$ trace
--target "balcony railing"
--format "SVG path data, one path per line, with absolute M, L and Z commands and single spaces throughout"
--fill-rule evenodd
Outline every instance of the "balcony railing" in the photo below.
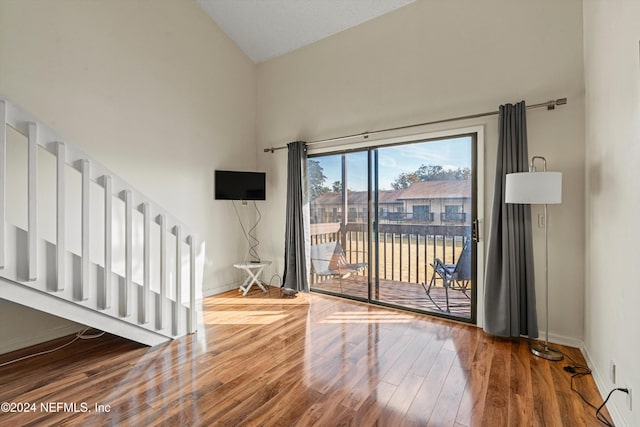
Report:
M 432 212 L 424 212 L 422 213 L 418 212 L 414 212 L 409 220 L 419 222 L 428 223 L 432 223 L 434 220 L 434 213 Z
M 433 212 L 420 213 L 412 212 L 414 213 L 404 212 L 384 212 L 379 215 L 380 222 L 384 222 L 389 223 L 407 222 L 432 223 L 435 218 Z
M 424 213 L 414 212 L 383 212 L 379 214 L 379 223 L 407 223 L 428 224 L 433 223 L 436 219 L 435 213 L 431 212 Z M 319 214 L 312 211 L 311 217 L 313 222 L 320 223 L 340 223 L 342 220 L 342 213 L 327 212 Z M 440 223 L 464 223 L 467 218 L 467 213 L 459 213 L 439 213 Z M 349 212 L 347 216 L 349 223 L 367 222 L 367 212 Z
M 466 220 L 466 213 L 450 213 L 444 212 L 440 214 L 440 221 L 443 222 L 465 222 Z
M 378 227 L 378 258 L 377 262 L 380 279 L 414 283 L 427 283 L 430 279 L 433 271 L 431 266 L 437 257 L 445 263 L 455 264 L 471 231 L 470 226 L 464 225 L 396 224 L 381 223 Z M 368 256 L 370 249 L 366 223 L 349 223 L 343 228 L 340 223 L 311 224 L 311 245 L 333 241 L 340 241 L 349 263 L 369 263 Z M 318 283 L 322 278 L 312 276 L 312 283 Z

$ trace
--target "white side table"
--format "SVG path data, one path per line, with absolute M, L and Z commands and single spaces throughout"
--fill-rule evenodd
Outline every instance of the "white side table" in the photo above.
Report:
M 243 296 L 246 296 L 251 287 L 255 284 L 262 289 L 263 292 L 267 292 L 267 291 L 262 284 L 259 278 L 263 270 L 266 266 L 272 263 L 269 261 L 261 261 L 257 263 L 247 262 L 238 263 L 233 265 L 236 268 L 244 271 L 247 276 L 242 285 L 240 286 L 239 291 L 243 293 Z

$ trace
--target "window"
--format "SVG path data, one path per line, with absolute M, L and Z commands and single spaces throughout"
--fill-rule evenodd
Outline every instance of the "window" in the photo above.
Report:
M 331 222 L 340 222 L 341 220 L 341 215 L 339 215 L 339 213 L 338 208 L 334 208 L 336 207 L 332 208 L 332 213 Z
M 430 211 L 430 205 L 414 205 L 412 208 L 413 215 L 412 216 L 414 221 L 419 222 L 433 222 L 433 215 Z
M 348 210 L 348 218 L 349 222 L 355 222 L 357 218 L 357 212 L 355 207 L 349 207 Z
M 463 205 L 444 205 L 445 211 L 441 215 L 441 222 L 464 222 L 466 218 L 466 214 L 463 211 Z

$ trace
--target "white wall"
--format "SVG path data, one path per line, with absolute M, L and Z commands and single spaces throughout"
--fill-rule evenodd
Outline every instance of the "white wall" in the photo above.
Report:
M 78 324 L 36 310 L 30 309 L 8 301 L 0 299 L 0 354 L 16 350 L 31 345 L 50 340 L 59 337 L 72 334 L 84 328 Z
M 216 168 L 254 170 L 256 166 L 255 143 L 255 66 L 222 32 L 195 2 L 168 0 L 120 0 L 98 1 L 70 0 L 43 1 L 31 0 L 3 0 L 0 4 L 0 93 L 27 109 L 71 142 L 105 165 L 199 233 L 207 248 L 204 282 L 205 292 L 212 293 L 226 289 L 240 278 L 231 265 L 245 256 L 246 246 L 230 204 L 213 200 L 213 172 Z M 39 316 L 19 307 L 2 304 L 2 318 L 20 319 L 35 336 L 54 338 L 58 334 Z M 18 331 L 1 329 L 0 352 L 7 351 L 5 343 L 14 342 Z
M 586 92 L 586 206 L 587 210 L 586 231 L 586 273 L 585 344 L 597 383 L 603 391 L 622 386 L 631 386 L 636 397 L 640 388 L 640 367 L 637 362 L 640 351 L 640 311 L 637 306 L 640 300 L 638 249 L 638 214 L 640 210 L 640 194 L 638 190 L 640 149 L 640 1 L 618 1 L 584 0 L 584 57 Z M 640 408 L 637 396 L 632 413 L 628 409 L 625 395 L 616 392 L 609 407 L 616 417 L 617 425 L 640 426 Z M 609 375 L 609 361 L 615 361 L 617 368 L 617 384 L 613 384 Z
M 272 154 L 262 153 L 262 148 L 281 145 L 294 140 L 312 140 L 493 110 L 503 103 L 525 100 L 534 103 L 567 96 L 570 103 L 552 112 L 535 110 L 528 113 L 530 154 L 547 156 L 550 168 L 564 172 L 564 203 L 551 208 L 550 249 L 551 310 L 550 327 L 554 339 L 575 344 L 583 340 L 584 256 L 584 118 L 582 44 L 582 13 L 580 0 L 557 1 L 487 0 L 419 1 L 394 12 L 258 66 L 257 130 L 259 167 L 267 171 L 268 191 L 267 207 L 260 233 L 264 257 L 276 261 L 272 270 L 282 273 L 286 174 L 286 150 Z M 488 219 L 492 199 L 497 141 L 497 119 L 493 117 L 452 125 L 457 126 L 485 125 L 485 212 L 480 212 L 481 220 Z M 535 228 L 534 233 L 538 278 L 543 277 L 543 229 Z M 542 280 L 538 280 L 539 309 L 544 307 Z M 449 124 L 422 130 L 429 131 L 453 126 Z M 544 327 L 544 312 L 540 310 L 540 325 Z M 541 207 L 533 207 L 534 216 L 541 211 Z M 485 236 L 489 223 L 483 221 Z

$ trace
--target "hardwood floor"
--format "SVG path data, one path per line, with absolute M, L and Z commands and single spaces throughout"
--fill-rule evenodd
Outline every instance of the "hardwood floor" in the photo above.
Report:
M 597 426 L 593 411 L 570 391 L 570 375 L 563 370 L 564 362 L 551 362 L 531 356 L 526 342 L 494 338 L 471 326 L 315 294 L 301 295 L 294 299 L 279 299 L 279 290 L 272 289 L 269 296 L 253 289 L 244 299 L 234 291 L 206 299 L 198 334 L 150 349 L 110 335 L 93 340 L 79 340 L 59 351 L 0 368 L 0 402 L 36 403 L 35 411 L 24 413 L 0 413 L 1 426 L 46 425 L 141 425 L 302 426 L 372 426 Z M 576 379 L 576 385 L 588 399 L 599 405 L 602 401 L 590 376 Z M 574 359 L 585 363 L 578 349 L 560 347 Z M 55 403 L 77 404 L 76 412 L 66 411 Z M 35 351 L 65 343 L 67 338 L 41 346 Z M 0 363 L 19 355 L 1 355 Z M 55 411 L 47 412 L 40 405 L 48 404 Z M 105 405 L 102 412 L 96 410 L 96 404 Z

